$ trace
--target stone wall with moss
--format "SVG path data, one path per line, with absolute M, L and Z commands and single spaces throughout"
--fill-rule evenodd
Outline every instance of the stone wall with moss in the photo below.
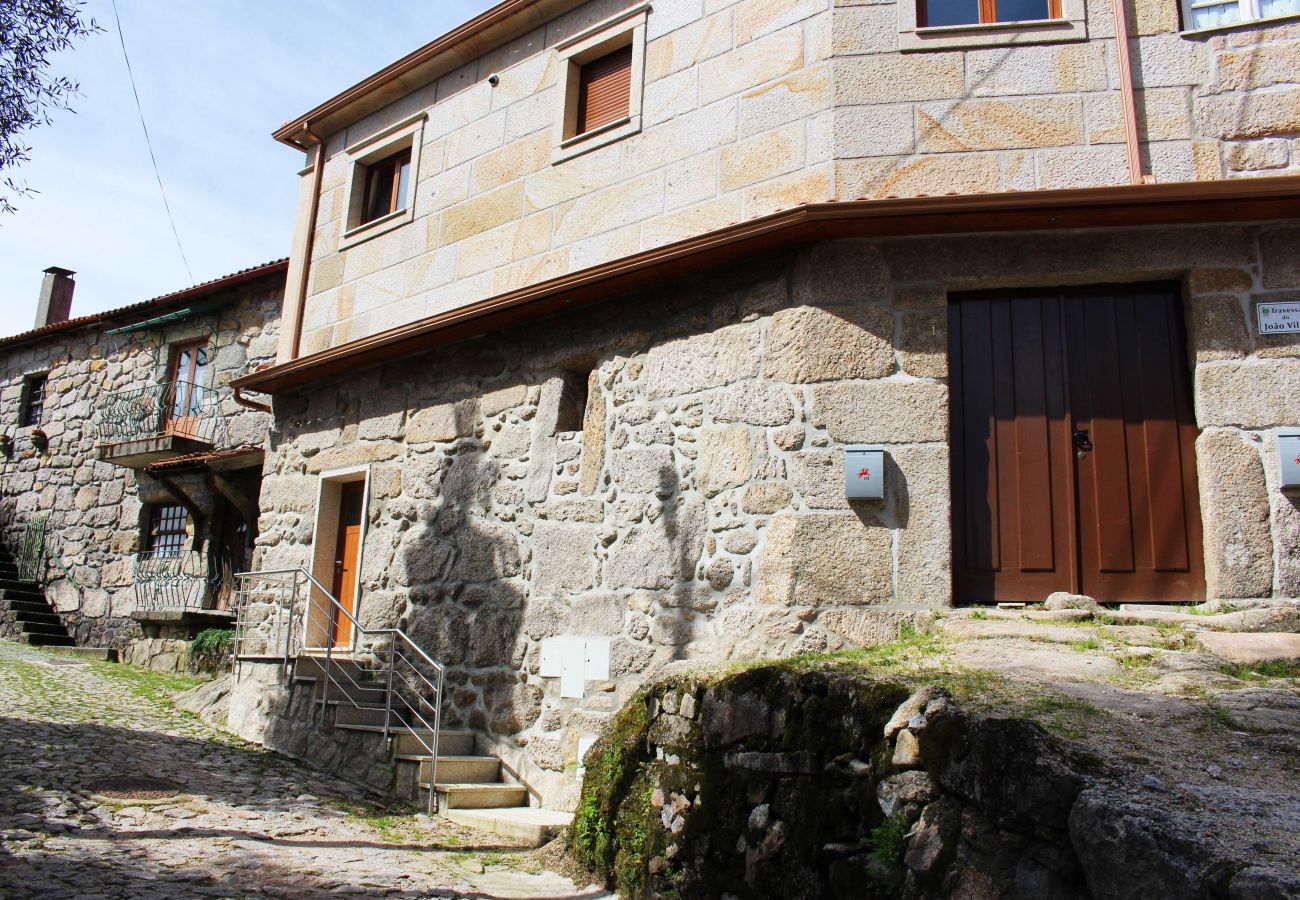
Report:
M 366 626 L 401 626 L 449 668 L 449 721 L 478 730 L 549 806 L 573 807 L 578 740 L 596 734 L 648 676 L 673 661 L 775 657 L 893 639 L 899 625 L 951 602 L 946 294 L 951 290 L 1167 279 L 1183 283 L 1196 388 L 1209 591 L 1214 597 L 1300 594 L 1300 509 L 1272 484 L 1267 435 L 1296 414 L 1290 399 L 1300 388 L 1300 340 L 1254 337 L 1247 318 L 1252 300 L 1289 295 L 1300 283 L 1291 252 L 1295 226 L 1230 225 L 828 243 L 607 302 L 597 307 L 390 362 L 277 397 L 274 451 L 263 483 L 259 567 L 311 566 L 319 480 L 330 471 L 363 468 L 371 481 L 360 580 L 360 618 Z M 582 699 L 561 697 L 557 679 L 540 677 L 542 641 L 565 634 L 610 640 L 611 677 L 587 682 Z M 887 497 L 882 501 L 843 500 L 843 447 L 876 442 L 888 448 Z

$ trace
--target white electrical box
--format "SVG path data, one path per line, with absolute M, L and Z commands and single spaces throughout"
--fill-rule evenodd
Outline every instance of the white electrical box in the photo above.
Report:
M 1300 489 L 1300 430 L 1276 434 L 1276 447 L 1278 456 L 1279 474 L 1279 485 L 1284 489 Z

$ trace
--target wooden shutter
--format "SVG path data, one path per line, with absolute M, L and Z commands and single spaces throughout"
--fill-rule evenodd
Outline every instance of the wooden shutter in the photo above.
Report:
M 632 47 L 629 45 L 581 66 L 576 129 L 577 134 L 581 134 L 610 123 L 626 118 L 629 114 L 630 104 Z

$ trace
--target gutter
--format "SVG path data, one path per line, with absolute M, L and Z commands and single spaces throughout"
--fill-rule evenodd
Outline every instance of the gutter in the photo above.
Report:
M 313 160 L 312 195 L 308 216 L 303 253 L 291 295 L 286 295 L 286 302 L 292 297 L 293 315 L 286 317 L 292 330 L 290 358 L 297 358 L 300 353 L 304 314 L 313 259 L 315 233 L 317 225 L 325 157 L 325 142 L 312 129 L 310 123 L 303 123 L 301 130 L 314 144 L 315 151 Z
M 243 396 L 242 388 L 238 387 L 234 387 L 232 391 L 232 396 L 236 403 L 242 406 L 262 412 L 267 413 L 272 413 L 273 411 L 270 405 L 249 399 Z
M 521 288 L 240 377 L 230 382 L 233 387 L 276 395 L 338 374 L 609 299 L 618 294 L 819 240 L 852 237 L 889 237 L 1186 224 L 1295 218 L 1300 205 L 1300 176 L 1278 176 L 1251 179 L 1109 186 L 1098 188 L 864 200 L 803 205 Z
M 1125 0 L 1112 0 L 1112 13 L 1115 35 L 1115 50 L 1120 84 L 1119 89 L 1123 116 L 1126 152 L 1130 183 L 1139 184 L 1154 182 L 1154 177 L 1143 175 L 1142 168 L 1136 110 L 1136 100 L 1132 71 Z

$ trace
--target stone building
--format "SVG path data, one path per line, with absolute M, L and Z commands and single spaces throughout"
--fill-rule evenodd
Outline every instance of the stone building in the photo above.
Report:
M 6 636 L 44 643 L 107 647 L 134 661 L 164 669 L 185 668 L 188 638 L 204 627 L 230 627 L 231 573 L 247 567 L 256 533 L 262 461 L 270 415 L 242 403 L 228 385 L 232 377 L 274 360 L 287 260 L 279 260 L 141 303 L 72 319 L 73 272 L 47 268 L 34 330 L 0 340 L 0 454 L 0 507 L 5 545 L 13 553 L 26 549 L 30 591 L 11 585 L 2 601 Z
M 890 639 L 902 624 L 954 603 L 1041 600 L 1055 590 L 1089 593 L 1104 602 L 1300 595 L 1300 508 L 1279 484 L 1275 432 L 1299 424 L 1300 335 L 1258 332 L 1259 309 L 1300 297 L 1300 65 L 1296 9 L 1238 4 L 1192 8 L 1158 0 L 1051 0 L 1000 23 L 993 4 L 744 0 L 508 0 L 280 128 L 275 137 L 306 153 L 277 364 L 233 382 L 274 396 L 273 451 L 266 460 L 256 563 L 264 571 L 302 570 L 318 587 L 290 601 L 302 631 L 281 644 L 281 616 L 243 666 L 231 721 L 247 735 L 309 757 L 382 790 L 414 786 L 372 732 L 390 730 L 386 705 L 334 694 L 316 662 L 298 670 L 266 649 L 337 654 L 363 679 L 393 641 L 408 640 L 444 666 L 443 724 L 471 731 L 470 746 L 495 755 L 537 806 L 567 806 L 585 743 L 650 673 L 670 663 L 791 654 Z M 849 485 L 883 477 L 883 499 L 845 499 Z M 880 448 L 863 466 L 847 449 Z

